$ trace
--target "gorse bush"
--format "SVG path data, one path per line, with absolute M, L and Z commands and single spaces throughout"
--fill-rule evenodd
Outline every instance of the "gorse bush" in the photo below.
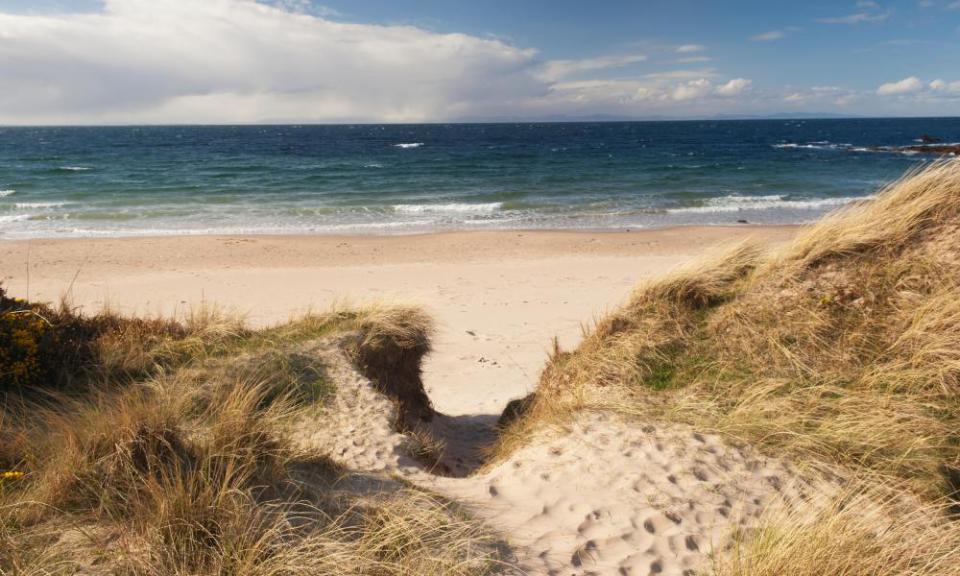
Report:
M 49 308 L 40 305 L 30 304 L 25 301 L 8 297 L 0 285 L 0 390 L 9 389 L 52 381 L 57 378 L 58 352 L 61 348 L 58 334 L 48 318 L 54 316 Z

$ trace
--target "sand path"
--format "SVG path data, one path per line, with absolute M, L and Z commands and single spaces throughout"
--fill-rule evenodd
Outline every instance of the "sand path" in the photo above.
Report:
M 454 462 L 464 447 L 455 445 L 464 439 L 444 433 L 462 431 L 455 418 L 437 415 L 430 427 L 441 441 L 453 442 L 454 451 L 444 454 L 442 467 L 461 477 L 436 475 L 439 468 L 412 456 L 409 437 L 395 431 L 396 406 L 359 375 L 334 342 L 317 343 L 309 353 L 321 356 L 337 386 L 336 397 L 316 420 L 297 426 L 297 439 L 305 446 L 323 449 L 360 479 L 382 478 L 372 484 L 379 491 L 395 476 L 456 501 L 505 537 L 523 574 L 558 576 L 691 575 L 705 566 L 711 553 L 730 547 L 737 530 L 754 526 L 764 512 L 816 509 L 835 493 L 837 485 L 804 474 L 782 461 L 765 457 L 748 447 L 732 445 L 719 438 L 677 424 L 629 422 L 614 414 L 588 413 L 579 415 L 567 430 L 541 430 L 527 444 L 490 470 L 464 477 L 479 461 Z

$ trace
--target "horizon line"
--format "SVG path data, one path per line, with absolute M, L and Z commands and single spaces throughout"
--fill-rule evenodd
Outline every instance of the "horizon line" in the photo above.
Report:
M 715 116 L 693 117 L 629 118 L 590 119 L 586 116 L 579 119 L 551 119 L 506 120 L 492 119 L 408 122 L 374 121 L 276 121 L 221 123 L 174 122 L 168 123 L 128 123 L 22 124 L 0 124 L 0 129 L 23 128 L 108 128 L 141 127 L 246 127 L 295 126 L 407 126 L 430 125 L 472 125 L 553 124 L 650 123 L 715 121 L 720 122 L 753 121 L 824 120 L 878 120 L 959 119 L 960 115 L 930 116 L 926 115 L 910 116 L 867 116 L 832 114 L 820 115 L 803 113 L 798 113 L 797 117 L 789 114 L 757 115 L 748 115 L 726 114 Z

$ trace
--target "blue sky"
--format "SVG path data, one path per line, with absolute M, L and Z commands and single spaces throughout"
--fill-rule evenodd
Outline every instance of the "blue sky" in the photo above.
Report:
M 718 114 L 834 113 L 857 115 L 960 115 L 960 0 L 759 2 L 674 1 L 330 0 L 315 4 L 306 0 L 76 0 L 0 0 L 0 76 L 5 78 L 5 94 L 0 96 L 0 123 L 358 121 L 440 121 L 482 119 L 530 119 L 608 115 L 622 117 L 697 117 Z

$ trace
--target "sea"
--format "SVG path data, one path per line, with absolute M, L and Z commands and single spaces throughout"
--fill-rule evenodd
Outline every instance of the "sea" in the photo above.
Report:
M 619 230 L 686 225 L 805 223 L 847 203 L 870 196 L 908 170 L 934 158 L 905 148 L 933 138 L 945 143 L 960 142 L 960 118 L 748 120 L 562 123 L 359 125 L 52 127 L 0 127 L 0 239 L 188 234 L 400 234 L 444 230 L 529 229 Z

